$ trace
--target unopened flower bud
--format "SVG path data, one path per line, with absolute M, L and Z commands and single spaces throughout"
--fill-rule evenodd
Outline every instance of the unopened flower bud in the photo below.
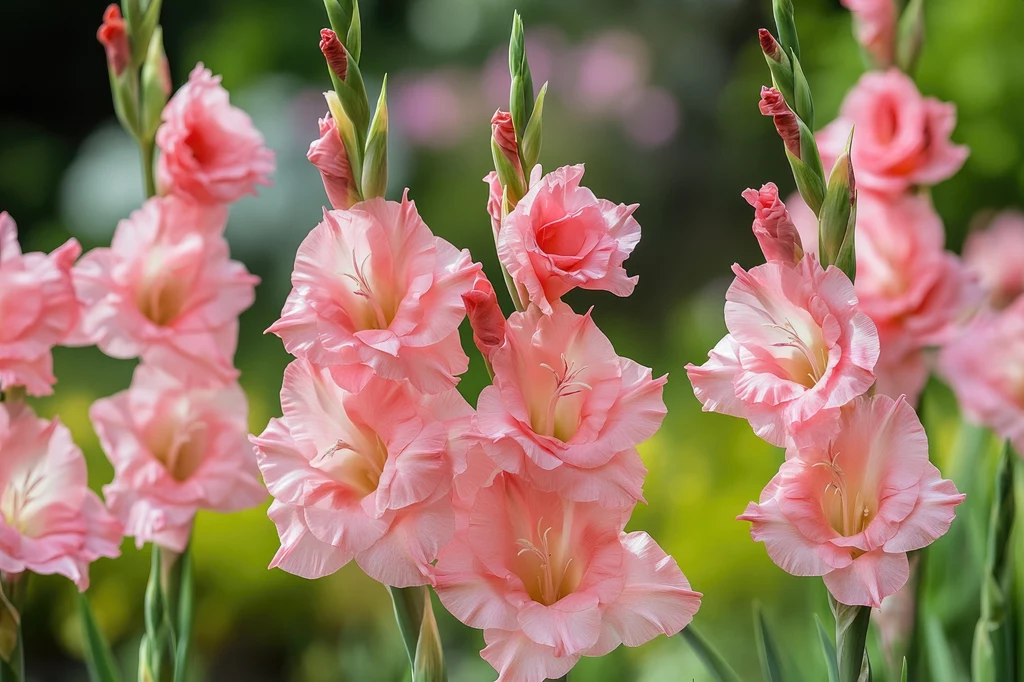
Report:
M 112 4 L 104 11 L 103 22 L 97 32 L 97 39 L 105 48 L 108 64 L 114 76 L 120 76 L 128 66 L 131 58 L 131 53 L 127 31 L 127 25 L 121 14 L 118 4 Z
M 759 38 L 761 47 L 772 75 L 775 87 L 780 91 L 787 102 L 794 102 L 794 76 L 793 63 L 783 48 L 769 31 L 765 29 L 759 29 Z
M 762 50 L 766 57 L 771 60 L 781 64 L 786 60 L 786 56 L 781 46 L 767 29 L 762 28 L 758 30 L 759 38 Z
M 335 119 L 330 116 L 319 121 L 320 137 L 312 142 L 307 153 L 307 158 L 320 172 L 329 201 L 334 209 L 344 210 L 349 208 L 360 199 L 358 189 L 353 180 L 351 165 Z
M 497 109 L 491 119 L 492 135 L 498 147 L 520 174 L 522 172 L 516 135 L 511 115 L 511 113 Z
M 801 158 L 801 147 L 799 123 L 795 114 L 790 108 L 779 90 L 762 86 L 759 108 L 763 115 L 772 117 L 778 133 L 784 142 L 788 150 L 797 158 Z
M 162 31 L 159 25 L 153 33 L 141 72 L 141 101 L 142 109 L 141 118 L 142 134 L 145 139 L 152 139 L 160 124 L 163 110 L 169 98 L 171 86 L 168 62 L 163 48 Z
M 851 154 L 853 135 L 852 130 L 846 149 L 837 159 L 830 174 L 826 192 L 819 214 L 819 256 L 823 266 L 834 264 L 843 269 L 853 281 L 855 274 L 855 246 L 854 235 L 856 215 L 857 192 Z
M 759 190 L 747 189 L 741 195 L 756 210 L 752 228 L 767 261 L 772 262 L 797 263 L 803 258 L 804 252 L 800 235 L 785 205 L 779 197 L 777 186 L 773 183 L 767 183 Z
M 333 74 L 342 81 L 346 80 L 348 69 L 348 63 L 346 51 L 340 40 L 334 30 L 327 28 L 323 28 L 320 33 L 321 35 L 320 48 Z
M 486 361 L 492 353 L 504 343 L 506 320 L 498 304 L 495 292 L 489 280 L 481 273 L 476 279 L 473 289 L 467 292 L 462 296 L 473 332 L 474 342 Z

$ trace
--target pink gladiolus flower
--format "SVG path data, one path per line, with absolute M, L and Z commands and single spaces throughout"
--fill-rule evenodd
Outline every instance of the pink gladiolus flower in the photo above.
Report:
M 651 370 L 618 355 L 588 314 L 578 316 L 565 303 L 556 303 L 549 316 L 533 305 L 525 313 L 514 313 L 507 321 L 503 346 L 491 351 L 490 360 L 494 374 L 494 384 L 483 389 L 478 400 L 478 428 L 487 454 L 503 469 L 526 476 L 535 486 L 573 500 L 623 506 L 641 499 L 645 469 L 635 448 L 656 433 L 667 411 L 661 395 L 667 378 L 652 379 Z
M 966 147 L 952 143 L 950 137 L 956 122 L 956 106 L 923 96 L 909 77 L 895 68 L 884 72 L 868 72 L 846 96 L 837 120 L 818 133 L 817 139 L 826 168 L 845 150 L 851 126 L 856 126 L 856 135 L 852 151 L 852 158 L 860 188 L 897 195 L 916 185 L 934 185 L 954 175 L 963 164 L 969 153 Z
M 562 295 L 575 288 L 609 291 L 619 296 L 631 295 L 638 277 L 628 277 L 622 264 L 640 240 L 640 226 L 632 216 L 637 206 L 617 205 L 596 197 L 590 190 L 580 186 L 584 170 L 582 165 L 562 167 L 545 176 L 531 188 L 508 216 L 498 235 L 497 247 L 499 258 L 517 284 L 525 288 L 532 302 L 548 315 Z
M 71 278 L 71 269 L 82 248 L 73 238 L 47 256 L 41 252 L 22 254 L 17 238 L 17 228 L 13 219 L 5 212 L 0 212 L 0 325 L 0 391 L 23 385 L 30 395 L 49 395 L 56 380 L 52 370 L 52 348 L 66 339 L 78 322 L 79 308 Z
M 120 555 L 121 527 L 105 508 L 99 497 L 88 488 L 85 457 L 73 441 L 69 430 L 57 418 L 51 421 L 38 418 L 25 404 L 0 404 L 0 449 L 4 454 L 0 477 L 0 568 L 5 574 L 17 574 L 27 571 L 45 575 L 60 574 L 70 578 L 83 593 L 89 586 L 88 565 L 100 557 L 114 558 Z
M 149 541 L 178 553 L 186 548 L 195 515 L 201 509 L 230 513 L 256 506 L 266 498 L 247 439 L 248 408 L 244 392 L 237 384 L 209 388 L 182 380 L 151 364 L 137 365 L 130 388 L 93 404 L 89 413 L 105 454 L 114 466 L 115 478 L 104 490 L 110 509 L 124 523 L 126 535 L 134 537 L 139 548 Z
M 1010 440 L 1019 452 L 1024 454 L 1024 298 L 999 313 L 981 315 L 965 329 L 961 335 L 942 349 L 939 358 L 939 368 L 943 377 L 953 388 L 962 409 L 969 418 L 994 430 L 1002 437 Z
M 334 119 L 328 114 L 326 118 L 319 120 L 320 138 L 312 142 L 307 153 L 307 158 L 319 170 L 330 203 L 336 209 L 349 209 L 358 199 L 346 150 Z
M 436 569 L 436 590 L 443 604 L 458 619 L 472 627 L 483 629 L 487 646 L 481 654 L 499 672 L 498 682 L 539 682 L 564 676 L 582 656 L 604 656 L 620 645 L 639 646 L 661 634 L 674 635 L 689 624 L 700 605 L 701 594 L 693 591 L 675 561 L 644 532 L 622 532 L 631 509 L 607 508 L 597 504 L 567 501 L 555 494 L 532 490 L 520 478 L 503 474 L 479 492 L 453 540 L 440 553 Z
M 777 186 L 773 183 L 766 183 L 760 190 L 748 189 L 742 193 L 743 198 L 755 209 L 755 217 L 752 228 L 767 261 L 776 261 L 784 263 L 796 263 L 802 260 L 804 252 L 800 235 L 783 202 L 779 199 Z
M 162 114 L 162 124 L 156 133 L 156 143 L 161 152 L 157 170 L 158 182 L 162 192 L 183 196 L 202 204 L 229 204 L 248 194 L 256 194 L 256 185 L 270 185 L 268 176 L 275 168 L 274 152 L 264 147 L 264 139 L 245 112 L 230 105 L 228 92 L 221 86 L 220 79 L 199 63 L 193 70 L 188 81 L 169 101 Z
M 466 250 L 460 251 L 441 238 L 434 236 L 420 217 L 413 202 L 404 197 L 401 203 L 375 199 L 362 202 L 345 211 L 325 211 L 323 222 L 313 229 L 299 248 L 292 277 L 293 288 L 279 320 L 268 331 L 277 334 L 291 354 L 331 368 L 338 383 L 354 393 L 374 374 L 391 380 L 408 380 L 417 390 L 434 394 L 455 386 L 457 376 L 468 369 L 468 358 L 462 350 L 457 328 L 466 314 L 462 295 L 471 289 L 480 267 Z
M 453 473 L 450 434 L 460 424 L 468 424 L 473 411 L 454 389 L 426 398 L 399 383 L 374 377 L 356 394 L 337 386 L 328 370 L 299 359 L 287 367 L 281 394 L 283 418 L 272 420 L 261 436 L 252 438 L 266 485 L 275 499 L 269 513 L 278 528 L 282 546 L 270 565 L 309 579 L 328 575 L 354 559 L 363 571 L 380 583 L 400 587 L 432 583 L 432 562 L 455 530 L 450 491 Z
M 228 245 L 219 234 L 226 216 L 225 208 L 195 205 L 173 197 L 155 197 L 118 224 L 110 247 L 90 250 L 74 268 L 74 283 L 83 306 L 82 321 L 73 341 L 77 345 L 94 344 L 110 356 L 120 358 L 139 357 L 209 381 L 231 381 L 238 375 L 232 364 L 237 339 L 238 315 L 252 304 L 258 278 L 249 274 L 241 263 L 229 260 Z
M 786 462 L 761 494 L 760 503 L 750 503 L 740 519 L 752 522 L 751 535 L 755 541 L 763 541 L 772 560 L 784 570 L 798 576 L 821 576 L 832 595 L 843 604 L 879 607 L 883 598 L 900 590 L 909 578 L 907 552 L 929 545 L 946 532 L 955 516 L 954 509 L 965 498 L 928 460 L 927 437 L 918 417 L 905 400 L 880 395 L 859 398 L 842 410 L 842 425 L 836 438 L 788 450 Z
M 778 133 L 784 142 L 788 151 L 797 158 L 801 158 L 801 147 L 799 123 L 796 116 L 785 101 L 781 93 L 776 88 L 762 87 L 759 108 L 762 115 L 772 117 Z
M 496 171 L 492 171 L 482 179 L 488 186 L 488 192 L 487 211 L 491 221 L 493 234 L 496 240 L 501 228 L 502 218 L 503 187 Z
M 884 68 L 892 64 L 894 56 L 897 21 L 897 7 L 894 0 L 841 0 L 843 5 L 854 15 L 855 33 L 858 41 L 873 58 L 877 66 Z
M 963 256 L 966 266 L 979 278 L 982 285 L 988 293 L 990 305 L 999 310 L 1010 305 L 1024 292 L 1024 214 L 1016 211 L 1006 211 L 994 217 L 986 228 L 970 234 L 964 244 Z
M 873 370 L 879 351 L 877 331 L 869 318 L 858 309 L 858 300 L 848 276 L 833 266 L 823 271 L 815 257 L 807 256 L 796 267 L 773 261 L 746 271 L 734 264 L 736 278 L 726 294 L 725 319 L 729 332 L 709 354 L 709 359 L 703 366 L 687 365 L 688 375 L 704 410 L 746 418 L 758 436 L 777 446 L 787 445 L 787 437 L 799 433 L 827 437 L 835 431 L 838 408 L 867 391 L 875 381 Z

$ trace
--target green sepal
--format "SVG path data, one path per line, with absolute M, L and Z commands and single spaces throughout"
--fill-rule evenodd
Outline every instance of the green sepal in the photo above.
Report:
M 386 99 L 387 87 L 387 78 L 385 74 L 366 145 L 362 173 L 362 194 L 365 199 L 385 196 L 388 182 L 388 111 Z
M 794 14 L 794 8 L 792 0 L 773 0 L 773 13 L 779 33 L 779 40 L 785 50 L 799 57 L 800 49 Z
M 141 140 L 141 132 L 139 126 L 138 82 L 134 77 L 133 69 L 126 68 L 120 76 L 116 75 L 113 69 L 108 67 L 110 85 L 115 113 L 124 130 L 137 140 Z
M 825 197 L 819 215 L 819 258 L 823 267 L 836 263 L 850 225 L 850 220 L 855 200 L 855 188 L 853 184 L 851 150 L 853 131 L 851 131 L 846 149 L 837 159 L 830 173 Z M 849 247 L 852 249 L 852 240 Z
M 351 21 L 347 32 L 344 45 L 349 52 L 354 62 L 358 63 L 361 56 L 361 22 L 359 8 L 357 0 L 352 0 L 352 6 Z
M 821 176 L 810 167 L 786 149 L 786 154 L 790 164 L 799 193 L 806 203 L 816 215 L 820 212 L 825 194 L 825 186 Z
M 370 110 L 364 82 L 358 63 L 353 59 L 347 48 L 345 48 L 348 61 L 346 79 L 342 81 L 336 78 L 332 79 L 340 102 L 352 124 L 355 134 L 356 142 L 360 151 L 360 160 L 362 156 L 362 149 L 365 145 L 367 132 L 370 122 Z
M 769 67 L 771 74 L 774 87 L 780 92 L 787 103 L 793 103 L 795 100 L 795 77 L 792 62 L 786 54 L 782 52 L 782 61 L 778 62 L 765 55 L 765 60 Z
M 845 235 L 836 258 L 835 265 L 845 273 L 849 278 L 852 283 L 856 278 L 856 262 L 855 231 L 857 215 L 856 195 L 854 198 L 851 208 Z
M 523 177 L 492 136 L 491 141 L 492 157 L 499 180 L 507 192 L 507 199 L 513 207 L 525 194 L 525 190 Z
M 794 80 L 794 94 L 793 109 L 796 114 L 809 128 L 813 130 L 814 124 L 814 111 L 812 98 L 810 88 L 798 57 L 794 54 L 792 59 Z
M 542 143 L 543 110 L 545 98 L 549 83 L 545 82 L 538 93 L 532 114 L 526 128 L 520 148 L 520 153 L 524 176 L 528 177 L 531 170 L 539 161 Z
M 924 42 L 924 0 L 909 0 L 900 18 L 897 32 L 896 57 L 897 64 L 901 70 L 907 73 L 912 73 L 916 67 Z
M 436 621 L 430 601 L 430 595 L 428 590 L 424 588 L 423 593 L 426 601 L 417 642 L 413 666 L 412 682 L 447 682 L 447 677 L 443 649 Z
M 351 171 L 353 183 L 353 190 L 358 201 L 362 198 L 361 183 L 364 148 L 358 141 L 356 131 L 344 108 L 336 91 L 329 91 L 324 94 L 329 110 L 336 123 L 339 136 L 345 148 Z
M 510 73 L 512 80 L 510 95 L 510 110 L 518 144 L 522 145 L 523 136 L 534 109 L 534 94 L 532 78 L 526 53 L 524 29 L 521 17 L 516 10 L 513 17 L 513 25 L 510 39 L 509 56 Z
M 829 604 L 836 621 L 836 639 L 837 665 L 840 682 L 860 682 L 865 679 L 870 680 L 870 666 L 868 662 L 866 649 L 868 628 L 870 623 L 871 608 L 863 606 L 849 606 L 840 603 L 829 593 Z
M 141 72 L 141 99 L 140 132 L 142 139 L 147 140 L 153 139 L 160 124 L 163 111 L 168 99 L 168 95 L 165 89 L 164 76 L 166 57 L 163 45 L 161 26 L 157 26 L 150 41 L 149 48 Z
M 340 39 L 344 36 L 347 37 L 351 25 L 353 20 L 353 14 L 359 10 L 354 8 L 354 0 L 324 0 L 324 4 L 328 17 L 331 28 Z

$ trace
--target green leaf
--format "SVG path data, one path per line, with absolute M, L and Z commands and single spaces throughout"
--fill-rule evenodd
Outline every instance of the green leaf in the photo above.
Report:
M 935 615 L 929 613 L 925 615 L 921 624 L 923 631 L 929 677 L 930 682 L 957 682 L 963 678 L 961 667 L 958 663 L 950 643 L 943 629 L 943 625 Z
M 906 657 L 904 657 L 902 667 L 901 682 L 908 682 L 908 665 Z
M 781 682 L 785 679 L 778 650 L 759 602 L 755 602 L 754 607 L 755 633 L 763 675 L 766 682 Z
M 836 621 L 836 640 L 837 662 L 840 682 L 857 682 L 862 679 L 862 672 L 867 666 L 867 679 L 870 679 L 870 669 L 868 665 L 866 652 L 867 634 L 870 621 L 871 607 L 843 605 L 829 593 L 829 604 Z
M 359 159 L 362 160 L 362 151 L 366 143 L 368 128 L 370 124 L 370 112 L 367 94 L 360 68 L 346 48 L 348 60 L 348 67 L 345 81 L 335 80 L 334 85 L 339 99 L 344 110 L 352 124 L 355 135 L 356 144 L 359 150 Z
M 539 162 L 542 140 L 542 122 L 544 103 L 549 83 L 545 82 L 537 96 L 533 112 L 525 131 L 520 149 L 524 176 L 528 177 L 533 167 Z
M 194 603 L 194 570 L 190 543 L 178 560 L 180 567 L 180 580 L 178 592 L 178 610 L 176 628 L 177 632 L 174 671 L 174 682 L 187 682 L 188 677 L 187 673 L 191 647 Z
M 828 675 L 829 682 L 839 682 L 839 674 L 835 647 L 832 642 L 831 638 L 819 617 L 815 614 L 815 620 L 820 643 L 823 655 L 825 659 Z
M 924 42 L 924 0 L 909 0 L 899 20 L 896 55 L 897 64 L 901 70 L 907 73 L 912 73 L 916 67 Z
M 325 7 L 331 27 L 340 39 L 348 34 L 349 29 L 353 19 L 353 13 L 359 10 L 354 10 L 354 4 L 353 0 L 324 0 Z
M 87 597 L 83 594 L 79 594 L 79 607 L 84 640 L 84 648 L 86 664 L 91 682 L 120 682 L 120 673 L 112 654 L 108 643 L 97 625 Z
M 692 623 L 680 631 L 680 637 L 689 644 L 708 672 L 716 682 L 742 682 L 740 678 L 718 652 L 696 629 Z

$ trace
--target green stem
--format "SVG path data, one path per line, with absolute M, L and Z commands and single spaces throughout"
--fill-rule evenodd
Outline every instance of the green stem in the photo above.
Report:
M 28 578 L 28 573 L 12 575 L 4 575 L 2 582 L 3 596 L 7 603 L 3 605 L 4 609 L 5 630 L 13 629 L 13 643 L 6 661 L 0 661 L 0 682 L 25 682 L 25 675 L 23 638 L 21 620 L 27 594 Z
M 870 680 L 870 672 L 866 678 L 862 678 L 864 671 L 870 671 L 867 648 L 867 634 L 870 621 L 871 608 L 864 606 L 849 606 L 840 603 L 829 593 L 829 604 L 836 621 L 836 653 L 840 682 L 857 682 L 862 679 Z
M 414 664 L 418 638 L 426 602 L 426 587 L 397 588 L 387 587 L 388 591 L 392 599 L 396 619 L 411 666 Z
M 149 140 L 140 140 L 140 146 L 146 195 L 147 198 L 155 196 L 157 192 L 156 187 L 154 162 L 155 150 L 155 141 L 151 139 Z

